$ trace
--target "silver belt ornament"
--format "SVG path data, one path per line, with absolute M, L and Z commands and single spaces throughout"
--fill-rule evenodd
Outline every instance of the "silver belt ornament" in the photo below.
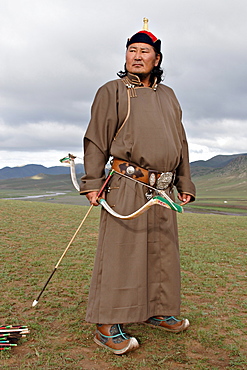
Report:
M 130 176 L 134 174 L 135 172 L 135 168 L 132 166 L 128 166 L 126 170 L 126 173 Z
M 173 177 L 173 173 L 171 172 L 163 172 L 165 173 L 161 173 L 160 177 L 156 180 L 156 178 L 157 178 L 155 173 L 151 173 L 149 177 L 149 183 L 152 187 L 153 186 L 156 184 L 156 188 L 160 190 L 164 190 L 168 188 L 172 181 Z
M 164 190 L 168 188 L 172 181 L 173 177 L 173 173 L 171 172 L 167 172 L 161 173 L 160 177 L 159 177 L 156 182 L 157 175 L 156 174 L 152 172 L 149 177 L 149 183 L 152 187 L 153 186 L 156 184 L 156 188 L 160 190 Z M 128 166 L 126 170 L 127 175 L 131 176 L 132 175 L 135 173 L 135 168 L 132 166 Z
M 160 177 L 157 180 L 156 188 L 160 190 L 164 190 L 168 188 L 172 181 L 173 177 L 173 173 L 171 172 L 163 172 L 165 173 L 161 173 Z
M 152 172 L 149 176 L 149 182 L 150 186 L 154 186 L 157 189 L 156 194 L 158 190 L 162 190 L 163 191 L 167 189 L 171 184 L 173 179 L 173 173 L 171 172 L 167 172 L 161 173 L 158 179 L 156 173 Z M 145 195 L 148 201 L 149 200 L 153 197 L 153 192 L 150 188 L 149 190 Z

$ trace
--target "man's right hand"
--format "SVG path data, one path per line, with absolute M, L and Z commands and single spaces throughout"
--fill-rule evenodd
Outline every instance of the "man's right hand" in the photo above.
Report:
M 89 201 L 91 205 L 98 206 L 99 204 L 97 200 L 98 198 L 97 199 L 98 192 L 94 191 L 87 193 L 86 196 Z

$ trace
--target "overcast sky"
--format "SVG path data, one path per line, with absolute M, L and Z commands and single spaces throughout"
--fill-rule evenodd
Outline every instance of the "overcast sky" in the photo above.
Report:
M 190 160 L 208 159 L 218 154 L 247 153 L 247 121 L 247 0 L 159 0 L 153 1 L 127 0 L 120 2 L 113 0 L 0 0 L 0 168 L 18 166 L 33 163 L 42 164 L 48 167 L 60 164 L 58 160 L 70 152 L 82 158 L 82 138 L 90 118 L 90 108 L 97 89 L 107 81 L 117 78 L 116 74 L 124 65 L 126 39 L 142 28 L 142 17 L 148 17 L 150 31 L 162 40 L 163 66 L 165 73 L 164 83 L 173 88 L 183 109 L 183 121 L 187 134 L 190 150 Z

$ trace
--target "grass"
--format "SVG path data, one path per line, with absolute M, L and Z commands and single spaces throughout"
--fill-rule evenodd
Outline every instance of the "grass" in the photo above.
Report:
M 242 167 L 240 175 L 236 170 L 236 173 L 232 173 L 229 175 L 225 174 L 221 174 L 221 170 L 219 168 L 215 173 L 202 176 L 193 176 L 193 182 L 195 183 L 197 191 L 196 201 L 189 206 L 192 211 L 212 213 L 221 213 L 247 215 L 247 202 L 246 179 L 246 171 Z
M 247 275 L 246 234 L 246 217 L 186 213 L 178 216 L 181 256 L 182 278 L 182 315 L 191 320 L 191 327 L 187 332 L 176 335 L 145 326 L 141 323 L 128 325 L 127 331 L 138 338 L 141 345 L 139 350 L 122 357 L 115 356 L 96 346 L 93 341 L 94 327 L 84 321 L 88 292 L 96 245 L 100 207 L 94 208 L 41 298 L 35 309 L 30 306 L 39 293 L 78 226 L 88 207 L 72 205 L 22 201 L 0 200 L 1 233 L 0 248 L 0 275 L 2 298 L 0 309 L 0 324 L 27 324 L 32 332 L 14 349 L 0 354 L 1 369 L 56 369 L 111 370 L 122 369 L 126 370 L 191 369 L 213 370 L 220 369 L 246 369 L 247 365 L 246 351 L 247 339 L 246 317 L 247 307 L 246 279 Z
M 228 194 L 225 196 L 218 194 L 210 197 L 206 197 L 203 193 L 201 196 L 199 192 L 195 202 L 188 205 L 186 209 L 194 212 L 209 213 L 236 214 L 243 215 L 247 216 L 247 201 L 246 197 L 237 196 L 233 197 Z

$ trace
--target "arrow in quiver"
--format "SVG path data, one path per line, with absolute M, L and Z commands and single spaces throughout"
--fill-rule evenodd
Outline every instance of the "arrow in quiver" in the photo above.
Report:
M 16 326 L 8 325 L 6 326 L 0 326 L 0 350 L 8 350 L 18 345 L 17 344 L 18 340 L 26 336 L 29 332 L 29 330 L 27 326 Z

